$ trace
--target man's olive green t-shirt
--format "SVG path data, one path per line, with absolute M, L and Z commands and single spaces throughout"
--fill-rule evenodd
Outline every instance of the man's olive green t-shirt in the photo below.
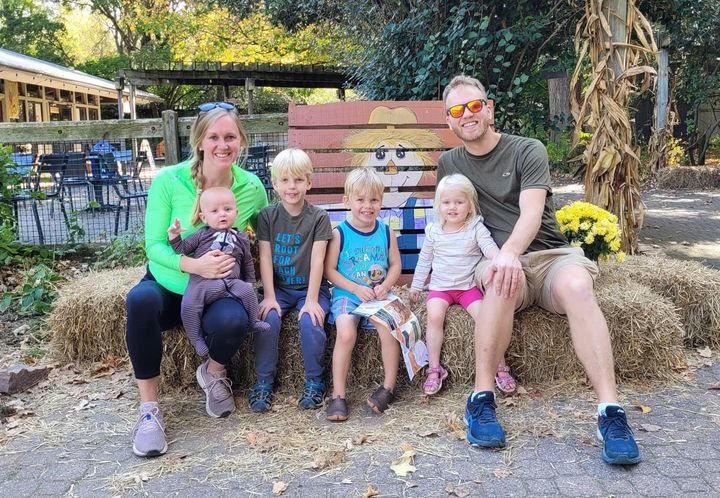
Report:
M 527 252 L 563 247 L 568 245 L 557 224 L 553 202 L 547 152 L 543 144 L 535 139 L 505 134 L 501 134 L 500 140 L 495 148 L 487 154 L 479 156 L 472 155 L 462 146 L 443 153 L 439 159 L 437 173 L 438 181 L 445 176 L 458 173 L 467 176 L 477 190 L 480 210 L 486 224 L 499 248 L 507 241 L 520 215 L 519 198 L 521 191 L 527 189 L 543 189 L 547 192 L 541 225 Z

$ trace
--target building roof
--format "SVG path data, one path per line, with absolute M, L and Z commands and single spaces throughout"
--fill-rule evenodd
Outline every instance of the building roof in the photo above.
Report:
M 56 64 L 8 50 L 0 48 L 0 77 L 12 80 L 11 70 L 46 76 L 49 81 L 37 81 L 33 83 L 51 86 L 52 80 L 60 80 L 74 85 L 102 91 L 105 95 L 109 92 L 111 96 L 117 93 L 114 82 Z M 163 99 L 149 92 L 138 90 L 136 94 L 139 103 L 161 102 Z M 125 87 L 123 94 L 129 95 L 130 87 Z

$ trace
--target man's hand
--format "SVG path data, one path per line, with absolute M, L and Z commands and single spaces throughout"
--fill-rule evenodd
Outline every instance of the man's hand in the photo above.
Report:
M 322 326 L 324 322 L 325 316 L 325 312 L 317 301 L 306 300 L 304 305 L 301 309 L 298 314 L 298 320 L 302 317 L 303 313 L 307 313 L 310 317 L 312 321 L 315 326 Z
M 173 224 L 169 227 L 167 231 L 169 240 L 173 240 L 178 237 L 181 233 L 186 231 L 186 229 L 182 227 L 179 218 L 175 218 Z
M 511 253 L 506 253 L 501 250 L 493 259 L 488 269 L 483 276 L 483 283 L 487 289 L 491 283 L 494 288 L 497 295 L 507 299 L 515 297 L 523 277 L 522 272 L 522 266 L 518 256 Z
M 357 284 L 355 294 L 359 297 L 362 302 L 366 302 L 375 300 L 376 298 L 375 292 L 372 288 L 364 286 Z
M 282 315 L 281 308 L 278 303 L 275 299 L 271 299 L 265 298 L 259 303 L 259 307 L 260 319 L 264 321 L 266 319 L 269 312 L 274 309 L 277 313 L 280 318 Z

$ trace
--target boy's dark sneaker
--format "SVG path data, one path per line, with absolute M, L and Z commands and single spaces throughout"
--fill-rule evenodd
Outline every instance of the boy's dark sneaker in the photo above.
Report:
M 307 379 L 305 382 L 303 391 L 300 396 L 298 403 L 298 407 L 305 409 L 314 409 L 319 407 L 322 405 L 326 391 L 326 387 L 324 382 L 315 380 Z
M 270 410 L 272 405 L 272 399 L 273 383 L 266 383 L 256 382 L 251 391 L 249 397 L 249 405 L 252 411 L 257 412 L 266 412 Z
M 627 422 L 625 411 L 619 406 L 611 405 L 606 408 L 605 415 L 598 415 L 598 438 L 605 443 L 602 454 L 603 459 L 607 464 L 622 465 L 638 464 L 641 460 L 640 451 L 634 439 L 633 433 Z
M 495 411 L 496 407 L 493 391 L 483 391 L 471 394 L 467 400 L 465 416 L 465 422 L 467 425 L 467 439 L 469 443 L 483 447 L 490 448 L 504 447 L 505 443 L 505 434 L 502 427 L 497 420 Z

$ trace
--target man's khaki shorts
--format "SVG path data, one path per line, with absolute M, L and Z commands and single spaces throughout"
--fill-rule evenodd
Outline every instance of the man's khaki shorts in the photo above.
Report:
M 526 279 L 526 284 L 521 305 L 515 311 L 519 311 L 533 304 L 537 305 L 551 312 L 559 313 L 553 305 L 552 292 L 552 285 L 553 279 L 559 269 L 568 265 L 578 266 L 586 269 L 594 281 L 599 272 L 597 265 L 586 257 L 581 248 L 565 247 L 560 248 L 537 251 L 522 255 L 520 259 Z M 491 263 L 490 259 L 484 259 L 478 264 L 475 274 L 475 283 L 485 295 L 486 291 L 482 282 L 482 276 Z

